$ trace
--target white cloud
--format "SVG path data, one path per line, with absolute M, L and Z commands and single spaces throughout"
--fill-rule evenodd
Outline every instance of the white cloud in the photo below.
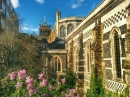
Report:
M 40 3 L 40 4 L 44 3 L 44 0 L 36 0 L 36 2 Z
M 74 9 L 82 5 L 82 2 L 85 0 L 73 0 L 71 7 L 72 8 Z
M 21 30 L 25 30 L 23 31 L 28 30 L 30 29 L 27 27 L 21 27 Z
M 23 24 L 20 28 L 20 31 L 24 33 L 27 33 L 31 35 L 31 34 L 35 35 L 39 35 L 39 25 L 38 27 L 34 27 L 31 25 L 27 24 Z
M 24 30 L 29 30 L 28 24 L 25 24 L 20 27 L 21 29 L 22 30 L 26 31 Z
M 75 9 L 76 8 L 80 5 L 78 4 L 72 4 L 71 8 Z
M 11 0 L 13 7 L 15 8 L 19 7 L 19 0 Z
M 32 31 L 34 32 L 38 32 L 39 28 L 38 30 L 38 27 L 33 27 L 33 26 L 28 24 L 24 24 L 21 28 L 22 31 L 27 32 L 25 31 L 31 32 L 29 31 L 33 32 Z
M 31 31 L 38 31 L 38 28 L 31 28 Z

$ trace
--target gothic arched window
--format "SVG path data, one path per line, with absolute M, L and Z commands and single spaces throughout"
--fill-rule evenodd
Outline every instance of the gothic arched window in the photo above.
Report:
M 119 31 L 117 28 L 113 28 L 112 31 L 110 38 L 111 40 L 111 48 L 109 48 L 113 51 L 111 51 L 112 61 L 112 65 L 113 63 L 112 67 L 113 67 L 114 78 L 121 78 L 121 73 L 122 75 L 121 71 L 122 73 L 121 69 L 121 65 L 122 67 L 121 62 L 121 51 L 120 53 L 121 49 L 120 45 L 121 46 L 120 40 L 121 42 L 120 38 Z
M 67 36 L 74 28 L 75 27 L 71 24 L 70 23 L 67 27 Z
M 115 32 L 114 35 L 114 49 L 115 57 L 114 55 L 115 59 L 116 71 L 116 76 L 119 78 L 121 78 L 121 69 L 120 56 L 120 44 L 119 46 L 120 42 L 119 44 L 120 39 L 119 41 L 119 36 L 117 32 Z
M 57 56 L 53 58 L 52 61 L 52 71 L 57 71 L 57 72 L 61 71 L 61 63 L 60 58 L 58 58 Z
M 65 27 L 62 25 L 60 28 L 60 38 L 66 37 L 65 36 Z

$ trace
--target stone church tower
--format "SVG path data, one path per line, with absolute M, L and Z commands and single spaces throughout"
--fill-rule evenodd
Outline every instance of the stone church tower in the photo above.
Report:
M 45 20 L 45 16 L 44 19 L 44 23 L 39 25 L 40 29 L 39 27 L 39 31 L 40 37 L 41 37 L 45 39 L 48 39 L 49 35 L 50 35 L 51 31 L 50 25 L 47 25 Z

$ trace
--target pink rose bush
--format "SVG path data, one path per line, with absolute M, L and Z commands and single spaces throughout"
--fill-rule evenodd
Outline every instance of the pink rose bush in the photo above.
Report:
M 30 76 L 29 77 L 26 73 L 26 71 L 24 68 L 23 70 L 19 70 L 17 74 L 13 72 L 9 74 L 10 85 L 11 83 L 14 88 L 15 86 L 15 90 L 14 93 L 10 96 L 13 97 L 59 97 L 57 96 L 64 97 L 80 97 L 80 96 L 76 91 L 75 89 L 71 89 L 67 88 L 66 82 L 66 78 L 65 78 L 60 79 L 60 81 L 54 84 L 53 84 L 47 80 L 44 74 L 42 73 L 38 74 L 38 77 L 34 80 L 35 79 Z

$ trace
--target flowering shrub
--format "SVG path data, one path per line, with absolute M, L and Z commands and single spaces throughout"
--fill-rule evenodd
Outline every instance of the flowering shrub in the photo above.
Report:
M 12 91 L 10 91 L 10 95 L 8 96 L 13 97 L 30 97 L 28 96 L 33 97 L 80 97 L 80 96 L 76 91 L 75 89 L 71 89 L 67 88 L 66 82 L 66 78 L 62 78 L 61 81 L 57 82 L 57 84 L 53 84 L 46 79 L 44 74 L 42 73 L 38 74 L 38 78 L 34 79 L 30 76 L 26 75 L 26 71 L 24 68 L 23 70 L 19 70 L 17 74 L 13 72 L 9 74 L 9 80 L 10 80 L 8 84 L 14 88 L 16 88 Z

